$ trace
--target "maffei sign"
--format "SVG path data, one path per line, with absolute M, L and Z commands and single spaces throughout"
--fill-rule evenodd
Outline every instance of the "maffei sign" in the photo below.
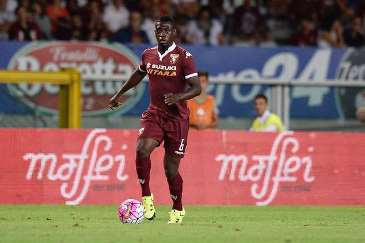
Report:
M 187 153 L 182 163 L 181 171 L 184 178 L 184 202 L 188 204 L 242 204 L 263 206 L 270 205 L 365 205 L 365 170 L 364 157 L 365 135 L 349 133 L 286 132 L 282 133 L 256 133 L 233 131 L 191 131 Z M 128 197 L 139 198 L 140 192 L 135 170 L 135 144 L 138 134 L 138 130 L 110 130 L 102 129 L 86 130 L 34 129 L 0 129 L 0 136 L 8 138 L 0 140 L 1 155 L 0 174 L 0 188 L 1 192 L 0 203 L 49 203 L 75 205 L 82 204 L 106 204 L 117 203 Z M 170 199 L 163 169 L 163 148 L 158 148 L 152 156 L 152 170 L 151 187 L 157 203 L 162 204 L 170 203 Z
M 57 71 L 67 68 L 75 68 L 79 70 L 83 77 L 104 77 L 106 78 L 117 75 L 122 79 L 117 81 L 103 80 L 83 80 L 82 85 L 82 107 L 85 115 L 97 115 L 111 112 L 105 107 L 108 100 L 120 86 L 122 82 L 128 79 L 137 65 L 138 59 L 133 52 L 121 45 L 117 44 L 108 44 L 88 42 L 35 42 L 24 46 L 15 53 L 9 62 L 8 69 L 18 70 L 41 71 Z M 35 84 L 23 83 L 16 85 L 8 85 L 11 94 L 19 98 L 22 102 L 31 107 L 37 106 L 40 111 L 51 114 L 57 111 L 57 96 L 59 89 L 58 85 L 48 84 Z M 144 90 L 143 85 L 125 94 L 124 99 L 128 98 L 123 109 L 118 112 L 126 112 L 138 102 L 143 94 Z

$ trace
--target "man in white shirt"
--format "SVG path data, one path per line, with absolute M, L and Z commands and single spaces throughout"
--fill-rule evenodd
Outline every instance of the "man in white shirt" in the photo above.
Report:
M 127 8 L 125 6 L 123 0 L 112 0 L 112 2 L 107 5 L 104 10 L 103 19 L 103 20 L 106 24 L 109 30 L 113 33 L 114 33 L 120 29 L 125 27 L 128 26 L 129 22 L 129 12 Z

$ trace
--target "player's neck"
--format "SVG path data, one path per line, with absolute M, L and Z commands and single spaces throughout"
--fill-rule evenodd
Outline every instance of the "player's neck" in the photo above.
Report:
M 160 44 L 158 45 L 158 49 L 161 54 L 165 53 L 173 44 L 173 42 L 165 44 Z

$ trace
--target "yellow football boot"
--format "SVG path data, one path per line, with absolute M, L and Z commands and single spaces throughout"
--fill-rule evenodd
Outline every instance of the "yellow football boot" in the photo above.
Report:
M 146 196 L 142 197 L 144 209 L 144 217 L 149 220 L 153 220 L 154 219 L 156 215 L 156 211 L 153 202 L 153 194 L 150 195 L 152 196 Z
M 179 211 L 175 209 L 174 209 L 168 214 L 170 214 L 170 218 L 168 222 L 168 224 L 178 224 L 182 223 L 182 221 L 185 215 L 185 210 Z

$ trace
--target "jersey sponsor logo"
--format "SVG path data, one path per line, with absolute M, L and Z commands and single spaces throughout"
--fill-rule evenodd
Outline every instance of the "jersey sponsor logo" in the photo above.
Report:
M 179 57 L 179 54 L 171 54 L 170 57 L 170 62 L 173 64 L 175 64 L 177 61 Z
M 176 75 L 176 71 L 163 71 L 152 69 L 147 69 L 147 73 L 151 75 L 163 76 L 168 77 L 175 77 Z
M 176 71 L 176 67 L 175 65 L 171 66 L 168 66 L 156 64 L 152 64 L 152 69 L 162 70 L 171 71 L 169 70 Z
M 175 65 L 168 66 L 164 65 L 155 64 L 147 63 L 146 68 L 147 68 L 147 72 L 149 75 L 153 75 L 169 77 L 175 77 L 176 75 L 176 69 L 177 69 Z
M 145 83 L 122 96 L 123 105 L 118 111 L 112 111 L 105 106 L 105 100 L 108 100 L 120 86 L 122 82 L 128 79 L 137 65 L 139 59 L 133 53 L 123 46 L 118 44 L 89 43 L 71 42 L 51 42 L 47 43 L 35 42 L 26 45 L 14 54 L 10 60 L 7 68 L 12 70 L 33 71 L 58 71 L 65 68 L 75 68 L 79 70 L 83 79 L 81 85 L 83 115 L 87 116 L 108 114 L 117 112 L 124 113 L 131 109 L 135 104 L 142 99 L 145 88 Z M 31 108 L 37 107 L 37 110 L 44 114 L 56 114 L 58 109 L 58 96 L 59 86 L 51 84 L 36 84 L 23 83 L 19 84 L 10 84 L 7 86 L 11 94 L 20 99 L 23 103 Z M 108 81 L 102 79 L 112 75 L 118 75 L 122 79 L 118 81 Z M 96 76 L 101 77 L 101 80 L 88 80 L 88 78 L 92 79 Z

